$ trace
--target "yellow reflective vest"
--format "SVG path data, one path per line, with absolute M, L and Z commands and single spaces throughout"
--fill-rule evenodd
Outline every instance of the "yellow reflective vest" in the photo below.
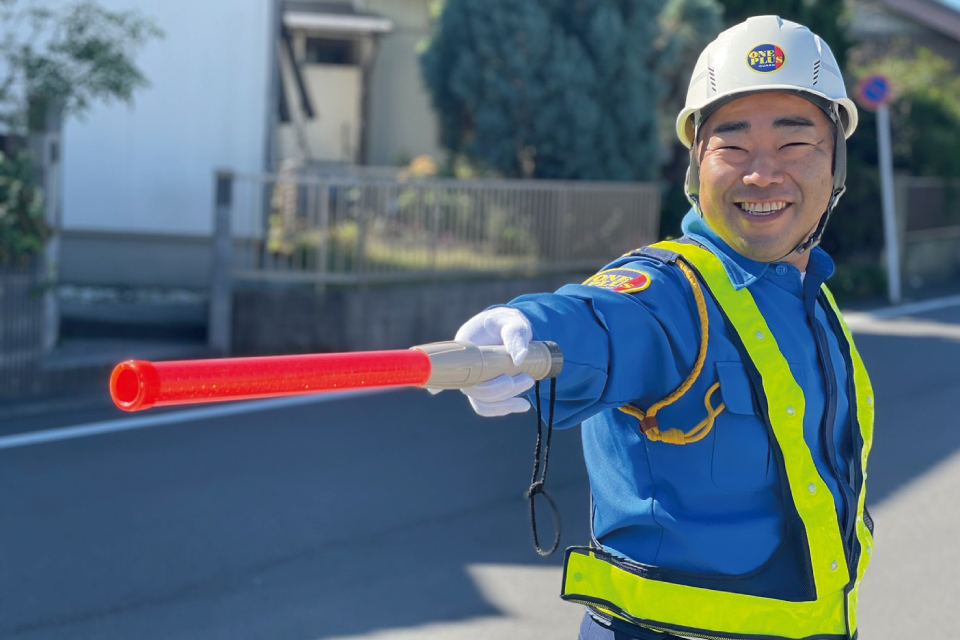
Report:
M 819 474 L 803 436 L 804 392 L 794 377 L 748 288 L 734 289 L 719 259 L 702 247 L 674 242 L 661 242 L 653 248 L 678 254 L 677 261 L 691 268 L 712 295 L 743 348 L 744 364 L 753 368 L 770 438 L 781 454 L 777 456 L 789 488 L 783 493 L 786 510 L 795 513 L 797 547 L 812 577 L 815 600 L 789 601 L 725 591 L 719 581 L 713 589 L 672 582 L 673 574 L 590 547 L 574 547 L 567 550 L 562 592 L 563 599 L 589 605 L 602 615 L 645 627 L 689 636 L 709 638 L 830 639 L 855 638 L 857 634 L 857 607 L 859 586 L 872 552 L 872 535 L 865 522 L 864 502 L 867 459 L 871 447 L 874 420 L 873 393 L 868 374 L 833 298 L 824 285 L 823 290 L 843 335 L 838 337 L 848 366 L 853 372 L 857 424 L 853 428 L 859 431 L 859 455 L 852 463 L 859 482 L 855 537 L 845 546 L 832 494 Z

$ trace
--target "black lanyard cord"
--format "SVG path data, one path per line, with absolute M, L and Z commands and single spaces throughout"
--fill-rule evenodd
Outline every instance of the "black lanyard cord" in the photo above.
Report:
M 537 420 L 537 436 L 532 483 L 527 492 L 527 496 L 530 501 L 530 509 L 533 540 L 537 553 L 542 556 L 551 556 L 558 548 L 560 543 L 561 531 L 560 513 L 554 501 L 545 489 L 555 410 L 557 379 L 552 377 L 550 389 L 549 418 L 547 422 L 546 440 L 543 444 L 542 424 L 543 424 L 540 395 L 540 381 L 536 382 L 535 389 Z M 535 498 L 537 494 L 542 494 L 551 507 L 556 535 L 553 545 L 548 551 L 542 549 L 539 542 L 536 519 Z M 541 471 L 541 447 L 543 452 L 542 474 Z

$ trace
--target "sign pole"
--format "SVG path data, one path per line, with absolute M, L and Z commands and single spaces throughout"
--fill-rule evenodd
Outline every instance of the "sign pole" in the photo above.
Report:
M 878 74 L 863 79 L 858 86 L 858 101 L 866 108 L 877 113 L 877 125 L 880 177 L 888 283 L 888 299 L 893 304 L 899 304 L 901 300 L 901 279 L 898 230 L 896 218 L 894 194 L 892 152 L 889 110 L 888 106 L 892 98 L 892 89 L 890 81 L 886 76 Z
M 902 298 L 901 291 L 901 279 L 899 247 L 894 199 L 893 169 L 890 126 L 889 107 L 883 104 L 877 111 L 878 144 L 882 199 L 882 207 L 884 224 L 885 248 L 888 277 L 888 297 L 891 303 L 899 304 Z

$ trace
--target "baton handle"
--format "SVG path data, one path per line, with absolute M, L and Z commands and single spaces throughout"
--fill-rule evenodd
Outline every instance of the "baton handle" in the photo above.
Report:
M 515 365 L 503 345 L 479 347 L 467 341 L 449 341 L 418 346 L 412 348 L 428 355 L 432 365 L 431 375 L 424 386 L 434 389 L 464 389 L 503 375 L 529 374 L 535 380 L 551 378 L 559 374 L 563 366 L 562 352 L 556 343 L 535 341 L 530 343 L 527 356 L 520 365 Z

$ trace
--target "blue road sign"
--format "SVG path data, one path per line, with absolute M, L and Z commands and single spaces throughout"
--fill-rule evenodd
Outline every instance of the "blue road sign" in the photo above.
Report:
M 862 80 L 858 86 L 858 94 L 859 102 L 866 108 L 872 110 L 876 110 L 887 105 L 891 99 L 891 84 L 888 78 L 882 75 L 872 75 Z

